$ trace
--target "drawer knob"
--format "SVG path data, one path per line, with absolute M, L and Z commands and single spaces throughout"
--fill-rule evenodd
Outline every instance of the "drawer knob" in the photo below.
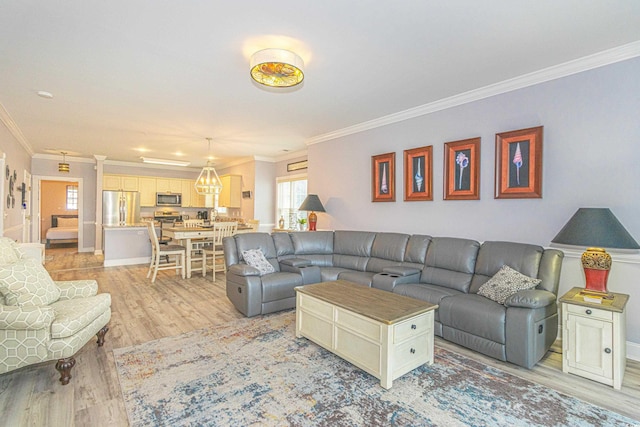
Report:
M 585 311 L 587 315 L 591 315 L 592 314 L 592 310 L 588 309 Z
M 411 354 L 415 354 L 415 349 L 413 348 L 411 348 L 410 351 Z
M 417 329 L 417 325 L 413 324 L 411 326 L 412 331 L 413 330 Z
M 604 349 L 605 353 L 610 354 L 612 350 L 610 348 L 606 348 Z

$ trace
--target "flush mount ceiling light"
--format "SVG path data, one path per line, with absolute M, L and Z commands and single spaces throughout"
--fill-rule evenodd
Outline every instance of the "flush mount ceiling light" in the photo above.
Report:
M 139 157 L 142 159 L 143 163 L 154 164 L 164 165 L 177 166 L 181 166 L 185 167 L 189 165 L 190 163 L 191 162 L 175 160 L 161 159 L 145 157 Z
M 209 153 L 207 163 L 200 173 L 194 185 L 196 192 L 202 195 L 210 195 L 219 194 L 222 189 L 221 181 L 217 173 L 209 160 L 211 158 L 210 153 L 211 138 L 206 138 L 210 147 L 208 147 Z
M 304 63 L 301 57 L 293 52 L 283 49 L 270 48 L 258 51 L 251 56 L 250 67 L 251 77 L 257 82 L 266 86 L 273 87 L 289 87 L 297 85 L 303 81 L 304 77 Z
M 65 161 L 66 159 L 65 157 L 67 153 L 65 152 L 61 152 L 61 153 L 63 156 L 63 160 L 62 162 L 58 164 L 58 171 L 60 172 L 69 173 L 70 171 L 70 165 Z

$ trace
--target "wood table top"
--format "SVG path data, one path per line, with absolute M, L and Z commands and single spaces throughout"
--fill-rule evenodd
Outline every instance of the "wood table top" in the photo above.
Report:
M 574 287 L 559 299 L 560 302 L 570 303 L 572 304 L 615 312 L 622 313 L 629 299 L 629 295 L 625 294 L 611 292 L 613 299 L 603 299 L 601 303 L 594 303 L 586 301 L 580 293 L 585 290 L 584 288 Z
M 334 305 L 386 324 L 394 324 L 428 311 L 435 310 L 439 306 L 424 301 L 361 285 L 343 280 L 334 281 L 296 287 L 296 291 L 305 294 Z

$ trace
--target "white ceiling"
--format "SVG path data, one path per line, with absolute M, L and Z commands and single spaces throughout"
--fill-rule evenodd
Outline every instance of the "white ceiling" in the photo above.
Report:
M 108 159 L 138 162 L 141 155 L 192 161 L 192 166 L 203 166 L 208 149 L 205 138 L 211 137 L 215 165 L 247 156 L 275 158 L 307 148 L 305 143 L 324 139 L 335 132 L 398 113 L 624 45 L 640 41 L 640 0 L 457 0 L 351 1 L 339 0 L 305 1 L 137 0 L 0 0 L 0 102 L 5 110 L 0 116 L 13 123 L 12 131 L 36 153 L 68 151 L 79 157 L 106 155 Z M 264 90 L 249 78 L 249 57 L 253 52 L 266 47 L 282 47 L 294 50 L 306 61 L 305 82 L 294 90 Z M 38 97 L 36 91 L 50 91 L 55 97 L 49 100 Z

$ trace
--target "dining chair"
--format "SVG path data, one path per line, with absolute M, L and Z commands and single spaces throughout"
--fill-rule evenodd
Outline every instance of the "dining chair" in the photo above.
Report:
M 153 221 L 149 221 L 147 225 L 152 251 L 151 260 L 147 276 L 149 278 L 153 270 L 152 283 L 154 283 L 157 275 L 158 270 L 162 270 L 175 269 L 177 275 L 180 270 L 182 279 L 184 279 L 186 274 L 186 249 L 184 246 L 173 244 L 168 244 L 160 245 Z M 170 256 L 175 256 L 175 262 L 160 263 L 160 258 L 166 256 L 168 260 Z
M 236 234 L 238 223 L 236 222 L 216 222 L 214 225 L 214 236 L 212 244 L 203 248 L 203 276 L 205 276 L 208 268 L 210 267 L 212 271 L 212 280 L 215 281 L 215 275 L 217 271 L 225 271 L 226 267 L 224 261 L 224 253 L 222 243 L 223 238 Z M 207 265 L 207 260 L 211 260 L 211 264 Z
M 261 221 L 256 219 L 252 219 L 247 221 L 247 224 L 251 227 L 253 232 L 257 232 L 259 227 L 260 222 Z
M 206 238 L 198 239 L 200 238 L 191 239 L 190 247 L 191 253 L 191 272 L 200 271 L 204 271 L 204 256 L 202 250 L 205 245 L 210 244 L 211 240 Z M 196 228 L 204 226 L 204 219 L 188 219 L 183 221 L 183 226 L 186 228 Z M 196 262 L 196 268 L 192 265 Z

